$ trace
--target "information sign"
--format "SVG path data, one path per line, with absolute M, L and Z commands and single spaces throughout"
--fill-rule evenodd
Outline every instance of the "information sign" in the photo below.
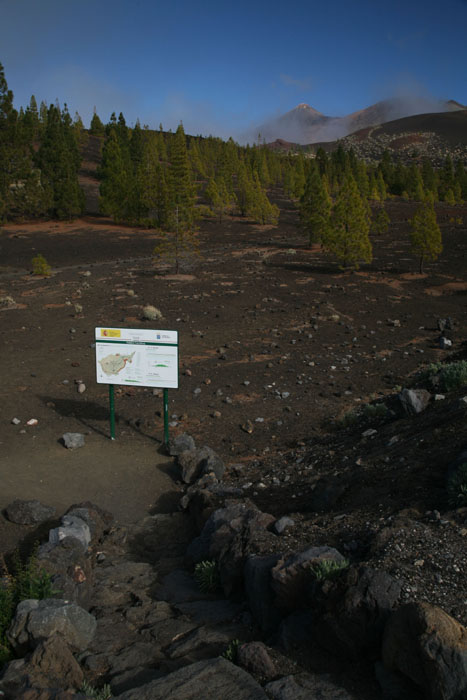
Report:
M 97 383 L 166 388 L 178 388 L 178 331 L 139 329 L 105 328 L 100 327 L 95 329 Z

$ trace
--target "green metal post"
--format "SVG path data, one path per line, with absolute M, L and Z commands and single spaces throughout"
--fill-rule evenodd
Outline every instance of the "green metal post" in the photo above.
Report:
M 110 432 L 111 440 L 115 440 L 115 417 L 114 394 L 114 385 L 109 383 L 109 394 L 110 416 Z
M 168 412 L 169 408 L 168 403 L 168 389 L 164 388 L 163 392 L 164 414 L 164 442 L 165 446 L 168 446 L 169 440 L 169 419 Z

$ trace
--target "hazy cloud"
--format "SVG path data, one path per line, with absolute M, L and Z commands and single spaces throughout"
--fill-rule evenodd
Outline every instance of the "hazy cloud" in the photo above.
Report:
M 71 64 L 60 66 L 37 75 L 35 79 L 31 84 L 31 94 L 35 94 L 37 99 L 46 100 L 49 104 L 54 103 L 57 97 L 61 105 L 67 103 L 69 110 L 72 115 L 78 110 L 86 126 L 89 122 L 92 116 L 94 105 L 103 123 L 107 121 L 113 111 L 118 114 L 121 110 L 129 123 L 135 121 L 139 114 L 134 114 L 134 105 L 141 103 L 138 95 L 127 90 L 121 90 L 111 83 L 91 74 L 79 66 Z
M 292 87 L 300 91 L 307 91 L 311 90 L 312 84 L 311 77 L 303 78 L 304 79 L 295 78 L 287 74 L 281 73 L 279 77 L 280 82 L 284 85 L 288 87 Z
M 164 130 L 175 130 L 182 121 L 186 134 L 207 136 L 212 135 L 226 139 L 230 137 L 237 140 L 241 131 L 241 126 L 249 116 L 240 112 L 235 114 L 206 100 L 194 100 L 181 92 L 171 92 L 163 101 L 157 109 L 153 107 L 144 111 L 148 116 L 144 117 L 149 120 L 149 126 L 156 128 L 162 123 Z

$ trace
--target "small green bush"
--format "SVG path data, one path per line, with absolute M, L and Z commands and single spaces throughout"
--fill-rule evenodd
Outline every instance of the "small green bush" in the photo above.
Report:
M 467 462 L 460 465 L 448 481 L 447 488 L 449 501 L 452 506 L 458 508 L 467 506 Z
M 332 559 L 323 559 L 312 568 L 312 573 L 315 579 L 321 582 L 333 579 L 340 575 L 343 571 L 349 567 L 349 561 L 345 559 L 341 561 L 337 561 Z
M 0 579 L 0 668 L 11 658 L 12 652 L 6 634 L 14 615 L 17 606 L 22 600 L 31 599 L 42 599 L 50 597 L 58 593 L 52 586 L 51 576 L 43 569 L 39 565 L 36 554 L 37 546 L 25 563 L 21 559 L 17 551 L 14 556 L 12 568 L 14 573 L 10 572 L 3 558 L 0 561 L 0 565 L 3 570 L 3 575 Z
M 445 391 L 450 391 L 461 387 L 467 384 L 467 361 L 466 360 L 444 364 L 440 363 L 432 363 L 427 369 L 425 375 L 431 383 L 436 385 L 441 389 Z
M 210 593 L 216 592 L 220 587 L 220 577 L 216 561 L 206 560 L 201 562 L 200 562 L 195 566 L 194 577 L 199 587 L 203 592 Z
M 81 686 L 80 691 L 88 697 L 97 700 L 108 700 L 112 697 L 112 693 L 110 685 L 106 684 L 100 689 L 96 689 L 85 680 Z
M 337 427 L 344 428 L 349 427 L 354 425 L 358 422 L 359 418 L 359 414 L 354 411 L 349 411 L 344 414 L 341 418 L 336 421 Z
M 368 404 L 364 406 L 363 410 L 364 416 L 370 419 L 383 418 L 387 415 L 387 407 L 383 402 L 378 404 Z
M 34 275 L 43 276 L 50 276 L 51 272 L 51 267 L 47 262 L 44 256 L 38 254 L 32 259 L 33 273 Z
M 196 217 L 198 219 L 202 219 L 211 218 L 215 216 L 214 212 L 209 206 L 205 205 L 198 205 L 195 211 Z
M 237 639 L 233 639 L 229 644 L 224 652 L 223 651 L 222 657 L 226 659 L 232 663 L 237 663 L 238 649 L 240 645 L 240 641 Z

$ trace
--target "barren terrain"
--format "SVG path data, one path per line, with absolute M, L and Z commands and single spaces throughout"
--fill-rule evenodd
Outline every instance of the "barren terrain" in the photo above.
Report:
M 15 224 L 5 226 L 0 235 L 0 295 L 3 299 L 0 315 L 2 352 L 1 489 L 0 508 L 17 498 L 38 498 L 62 511 L 72 502 L 89 499 L 112 511 L 121 522 L 133 522 L 149 510 L 166 512 L 176 507 L 182 487 L 163 448 L 162 398 L 152 389 L 121 387 L 116 389 L 117 441 L 109 441 L 107 387 L 95 383 L 94 327 L 155 327 L 141 315 L 145 304 L 154 304 L 164 315 L 159 327 L 180 331 L 180 388 L 169 392 L 171 436 L 183 431 L 215 449 L 228 465 L 226 479 L 239 484 L 261 508 L 276 515 L 295 512 L 301 525 L 288 539 L 291 549 L 311 539 L 354 549 L 354 556 L 366 556 L 371 538 L 384 520 L 408 512 L 422 519 L 427 512 L 448 510 L 444 486 L 446 467 L 465 443 L 465 414 L 437 401 L 427 413 L 408 419 L 398 414 L 397 394 L 419 368 L 432 362 L 465 356 L 467 284 L 467 232 L 465 224 L 451 222 L 453 215 L 467 221 L 467 209 L 439 206 L 438 218 L 443 234 L 444 252 L 422 277 L 409 250 L 408 222 L 414 206 L 400 201 L 387 204 L 392 222 L 388 234 L 373 238 L 374 263 L 355 273 L 344 272 L 317 247 L 309 248 L 296 229 L 296 212 L 283 200 L 279 227 L 259 227 L 239 218 L 200 224 L 201 257 L 178 274 L 154 266 L 152 255 L 156 232 L 116 226 L 106 219 L 91 217 L 70 223 Z M 385 402 L 390 412 L 383 418 L 361 418 L 348 428 L 339 419 L 373 402 Z M 321 516 L 314 496 L 318 479 L 340 484 L 329 512 Z M 85 432 L 87 444 L 81 450 L 67 451 L 59 441 L 64 432 Z M 437 320 L 452 317 L 451 350 L 439 350 Z M 40 251 L 54 270 L 48 279 L 31 275 L 31 258 Z M 21 528 L 1 519 L 3 551 L 22 535 Z M 466 604 L 453 588 L 446 609 L 466 623 Z M 452 541 L 460 552 L 464 541 L 458 528 Z M 86 384 L 85 393 L 77 393 L 78 380 Z M 38 419 L 37 426 L 26 426 L 30 418 Z M 361 437 L 368 428 L 376 430 L 371 436 Z

